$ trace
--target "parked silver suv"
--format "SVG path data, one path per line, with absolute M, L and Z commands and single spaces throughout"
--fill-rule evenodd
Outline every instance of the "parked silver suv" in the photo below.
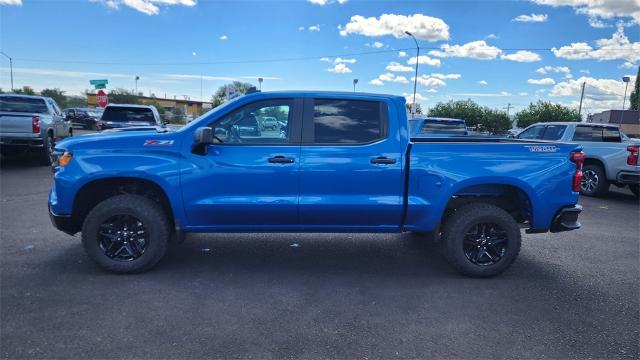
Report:
M 54 100 L 48 97 L 8 94 L 0 94 L 0 152 L 5 155 L 26 150 L 35 151 L 42 165 L 50 165 L 54 160 L 54 149 L 56 140 L 73 135 L 73 130 L 70 123 L 64 119 L 62 112 Z
M 581 143 L 585 156 L 581 189 L 581 194 L 589 196 L 602 196 L 607 193 L 611 184 L 622 187 L 628 185 L 630 189 L 635 195 L 639 197 L 640 169 L 638 158 L 638 153 L 640 145 L 640 141 L 628 138 L 617 125 L 611 124 L 572 122 L 551 122 L 547 123 L 537 123 L 530 126 L 516 136 L 521 139 L 533 139 Z

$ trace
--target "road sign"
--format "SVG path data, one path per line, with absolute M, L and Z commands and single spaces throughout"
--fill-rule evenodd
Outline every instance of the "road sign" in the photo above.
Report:
M 108 84 L 108 80 L 104 79 L 99 79 L 101 80 L 90 80 L 90 84 L 95 86 L 100 85 L 104 85 Z
M 97 103 L 99 107 L 103 108 L 107 106 L 108 102 L 108 97 L 106 93 L 102 90 L 99 90 L 97 93 Z

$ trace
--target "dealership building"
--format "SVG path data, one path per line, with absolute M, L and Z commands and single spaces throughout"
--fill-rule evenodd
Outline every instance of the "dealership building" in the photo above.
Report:
M 143 96 L 138 96 L 138 104 L 158 104 L 165 110 L 171 112 L 177 108 L 181 109 L 184 114 L 195 118 L 204 112 L 212 108 L 212 103 L 199 101 L 175 98 L 172 99 Z M 87 105 L 91 108 L 97 107 L 97 101 L 96 94 L 87 94 Z

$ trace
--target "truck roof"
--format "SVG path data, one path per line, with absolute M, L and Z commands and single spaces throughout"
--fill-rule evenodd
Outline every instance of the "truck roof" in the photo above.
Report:
M 601 123 L 577 122 L 540 122 L 532 125 L 530 126 L 537 125 L 582 125 L 593 126 L 614 127 L 619 127 L 619 124 Z
M 3 93 L 5 94 L 0 94 L 0 97 L 18 97 L 36 99 L 51 99 L 50 97 L 34 95 L 17 94 L 11 93 Z
M 440 117 L 417 117 L 412 120 L 416 120 L 435 121 L 440 121 L 455 122 L 459 122 L 463 123 L 465 121 L 461 119 L 450 118 Z
M 244 95 L 246 97 L 258 97 L 266 95 L 277 95 L 289 97 L 336 97 L 348 99 L 360 99 L 364 98 L 387 99 L 394 99 L 392 100 L 404 99 L 404 97 L 396 95 L 373 93 L 358 92 L 338 91 L 327 91 L 305 90 L 287 90 L 285 91 L 275 91 L 261 92 L 259 91 Z

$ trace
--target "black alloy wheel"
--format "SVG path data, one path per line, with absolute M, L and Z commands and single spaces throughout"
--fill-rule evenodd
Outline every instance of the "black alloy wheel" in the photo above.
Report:
M 139 219 L 131 215 L 116 215 L 107 219 L 100 225 L 97 239 L 101 250 L 108 258 L 118 261 L 132 261 L 142 256 L 148 247 L 149 241 L 149 235 L 145 226 Z

